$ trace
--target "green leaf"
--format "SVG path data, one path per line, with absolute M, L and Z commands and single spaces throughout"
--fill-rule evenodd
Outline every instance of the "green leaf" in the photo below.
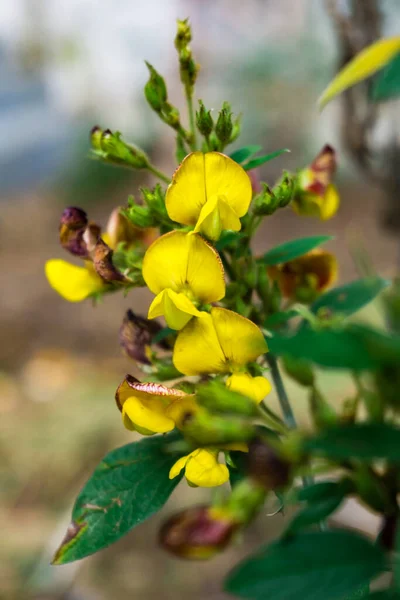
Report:
M 391 462 L 400 463 L 400 428 L 384 423 L 360 423 L 356 424 L 329 428 L 316 436 L 304 441 L 303 449 L 307 452 L 338 460 L 350 458 L 368 462 L 375 459 L 385 459 Z
M 217 243 L 215 245 L 217 250 L 220 251 L 233 244 L 237 245 L 238 242 L 246 235 L 242 232 L 225 231 L 221 236 Z
M 326 518 L 338 508 L 351 489 L 351 487 L 346 480 L 339 482 L 322 482 L 310 485 L 300 490 L 298 496 L 299 501 L 308 501 L 307 506 L 302 509 L 297 513 L 289 524 L 285 534 L 291 534 L 296 532 L 301 529 L 320 522 Z
M 348 595 L 343 599 L 346 600 L 359 600 L 363 598 L 368 598 L 370 597 L 369 592 L 369 583 L 364 585 L 363 585 L 349 595 Z
M 258 152 L 263 148 L 257 145 L 250 145 L 241 148 L 237 150 L 230 154 L 230 158 L 236 162 L 240 164 L 242 163 Z
M 273 266 L 279 264 L 292 260 L 305 254 L 315 248 L 328 241 L 334 238 L 331 236 L 322 235 L 318 236 L 313 236 L 295 239 L 275 247 L 270 250 L 259 259 L 259 262 L 269 266 Z
M 400 95 L 400 53 L 388 63 L 385 68 L 377 74 L 372 89 L 372 101 L 379 102 L 390 100 Z
M 386 568 L 385 556 L 381 549 L 357 534 L 342 530 L 323 532 L 306 532 L 274 543 L 264 548 L 258 553 L 238 565 L 228 577 L 225 586 L 226 591 L 243 598 L 258 600 L 269 598 L 276 600 L 340 600 L 367 583 Z
M 156 344 L 162 341 L 171 335 L 175 336 L 176 335 L 176 331 L 168 327 L 165 327 L 156 333 L 152 339 L 152 344 Z
M 169 480 L 169 470 L 179 457 L 166 452 L 166 444 L 175 441 L 181 436 L 174 432 L 167 435 L 148 438 L 124 446 L 110 452 L 100 463 L 78 496 L 72 514 L 72 520 L 65 537 L 55 555 L 53 564 L 63 564 L 80 559 L 112 544 L 134 527 L 147 519 L 163 506 L 179 481 L 179 477 Z
M 394 590 L 392 589 L 383 589 L 385 590 L 381 590 L 374 592 L 367 596 L 368 599 L 377 600 L 400 600 L 400 594 Z
M 293 357 L 308 360 L 321 366 L 342 369 L 349 369 L 355 371 L 371 368 L 377 363 L 367 351 L 364 339 L 350 327 L 343 329 L 324 329 L 316 330 L 306 327 L 301 327 L 294 335 L 288 336 L 277 334 L 272 337 L 268 337 L 267 341 L 270 351 L 278 356 L 286 354 Z
M 317 313 L 321 309 L 325 309 L 335 313 L 339 313 L 347 316 L 354 313 L 370 302 L 384 289 L 390 285 L 390 281 L 377 277 L 371 277 L 354 281 L 350 283 L 333 289 L 322 295 L 314 302 L 310 308 L 313 313 Z
M 382 39 L 375 42 L 361 51 L 347 64 L 343 68 L 336 76 L 323 93 L 318 102 L 320 110 L 336 96 L 355 84 L 369 77 L 387 65 L 400 51 L 400 37 L 391 37 L 393 38 Z
M 284 153 L 290 152 L 290 149 L 281 149 L 271 153 L 255 158 L 251 160 L 242 167 L 247 171 L 262 165 L 263 164 L 270 161 Z
M 244 478 L 246 477 L 246 462 L 247 458 L 245 454 L 239 451 L 230 451 L 230 462 L 234 464 L 228 464 L 228 468 L 230 476 L 230 483 L 232 487 L 238 483 Z

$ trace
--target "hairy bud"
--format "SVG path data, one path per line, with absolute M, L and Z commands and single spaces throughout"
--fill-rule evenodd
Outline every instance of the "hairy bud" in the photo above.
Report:
M 213 131 L 214 123 L 211 115 L 211 111 L 206 109 L 202 101 L 203 100 L 199 100 L 199 109 L 196 113 L 196 119 L 197 127 L 200 133 L 207 138 L 211 133 Z

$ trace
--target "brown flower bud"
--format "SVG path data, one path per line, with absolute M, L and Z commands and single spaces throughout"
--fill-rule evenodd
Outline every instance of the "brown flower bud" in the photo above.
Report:
M 119 342 L 127 355 L 136 361 L 142 364 L 151 364 L 146 353 L 147 348 L 151 345 L 152 339 L 162 328 L 160 324 L 153 320 L 149 320 L 136 314 L 129 309 L 124 318 L 119 333 Z
M 105 242 L 99 237 L 93 251 L 93 264 L 96 271 L 105 282 L 119 282 L 124 283 L 130 281 L 121 273 L 119 272 L 113 264 L 112 258 L 113 252 Z
M 260 439 L 255 439 L 249 445 L 249 450 L 247 458 L 248 474 L 251 478 L 267 490 L 275 490 L 286 486 L 290 480 L 291 465 L 285 459 L 280 456 L 277 451 L 264 440 Z
M 162 526 L 159 535 L 159 539 L 163 548 L 178 557 L 193 560 L 205 560 L 224 550 L 229 544 L 240 526 L 229 514 L 223 514 L 223 510 L 206 506 L 199 506 L 184 510 L 169 518 Z
M 72 254 L 84 258 L 88 257 L 88 251 L 84 240 L 83 235 L 88 223 L 87 215 L 82 209 L 75 207 L 68 207 L 63 212 L 60 221 L 59 230 L 60 242 L 63 248 Z

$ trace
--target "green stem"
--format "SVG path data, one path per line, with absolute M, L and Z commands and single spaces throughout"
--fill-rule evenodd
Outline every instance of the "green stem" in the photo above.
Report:
M 293 411 L 290 404 L 282 378 L 280 372 L 276 357 L 269 353 L 265 355 L 271 371 L 271 375 L 275 386 L 281 408 L 285 423 L 289 429 L 295 429 L 297 425 Z
M 235 275 L 234 271 L 225 254 L 222 250 L 219 253 L 224 269 L 228 276 L 231 281 L 235 281 Z
M 193 104 L 192 92 L 189 86 L 185 86 L 185 90 L 188 110 L 189 116 L 191 139 L 190 147 L 194 152 L 197 148 L 196 132 L 195 115 Z
M 170 185 L 171 181 L 171 180 L 168 176 L 151 164 L 150 163 L 147 167 L 148 172 L 149 171 L 164 182 Z

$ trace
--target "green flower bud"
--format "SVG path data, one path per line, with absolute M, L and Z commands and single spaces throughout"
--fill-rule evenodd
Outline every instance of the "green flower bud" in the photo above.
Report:
M 246 477 L 235 485 L 229 498 L 219 506 L 215 506 L 229 515 L 243 526 L 250 523 L 261 509 L 264 504 L 266 496 L 266 491 L 264 487 L 256 482 L 253 478 Z
M 92 128 L 92 129 L 90 133 L 90 139 L 93 149 L 97 150 L 101 150 L 101 140 L 103 132 L 101 128 L 97 125 Z
M 150 77 L 144 88 L 145 97 L 150 105 L 156 112 L 160 112 L 162 109 L 164 104 L 167 100 L 167 90 L 165 82 L 163 78 L 154 68 L 151 64 L 146 61 L 146 64 L 148 68 L 150 73 Z
M 192 33 L 188 18 L 184 20 L 177 20 L 177 31 L 175 39 L 175 46 L 178 51 L 185 49 L 192 39 Z
M 166 102 L 163 107 L 160 115 L 163 121 L 168 125 L 177 130 L 180 129 L 180 114 L 178 109 L 167 102 Z
M 253 438 L 255 434 L 255 426 L 239 418 L 229 418 L 210 413 L 203 409 L 195 413 L 197 414 L 189 413 L 184 417 L 181 429 L 184 435 L 188 440 L 192 441 L 195 446 L 201 446 L 212 445 L 219 446 L 232 443 L 247 442 Z
M 202 101 L 203 100 L 199 100 L 199 109 L 196 113 L 196 119 L 197 127 L 200 133 L 207 138 L 211 133 L 213 129 L 214 125 L 210 110 L 207 111 Z
M 274 193 L 266 183 L 262 183 L 262 192 L 258 194 L 255 198 L 253 202 L 253 210 L 255 215 L 259 216 L 263 216 L 272 215 L 280 206 L 278 197 Z
M 199 405 L 202 406 L 211 412 L 242 415 L 250 417 L 258 415 L 258 408 L 255 402 L 249 398 L 239 393 L 230 390 L 223 384 L 216 381 L 212 381 L 197 388 L 196 397 Z
M 314 375 L 313 370 L 310 364 L 307 360 L 290 356 L 283 356 L 282 362 L 284 369 L 288 375 L 298 383 L 303 386 L 308 387 L 313 386 L 314 382 Z
M 233 143 L 240 136 L 241 132 L 241 124 L 242 116 L 240 113 L 233 123 L 232 131 L 230 139 L 230 143 Z
M 295 188 L 296 176 L 285 171 L 280 181 L 274 186 L 273 191 L 279 203 L 279 207 L 282 208 L 288 205 L 291 201 L 293 197 Z
M 143 228 L 147 228 L 156 226 L 155 220 L 151 210 L 148 206 L 132 205 L 127 209 L 126 214 L 130 220 L 135 226 Z
M 215 129 L 216 136 L 222 145 L 226 145 L 230 142 L 233 129 L 232 117 L 232 113 L 228 102 L 224 102 L 221 110 L 219 114 Z
M 122 165 L 131 166 L 139 169 L 148 167 L 149 163 L 148 157 L 143 151 L 136 147 L 123 141 L 119 132 L 114 133 L 108 129 L 103 132 L 100 142 L 101 154 L 96 154 L 108 162 Z

